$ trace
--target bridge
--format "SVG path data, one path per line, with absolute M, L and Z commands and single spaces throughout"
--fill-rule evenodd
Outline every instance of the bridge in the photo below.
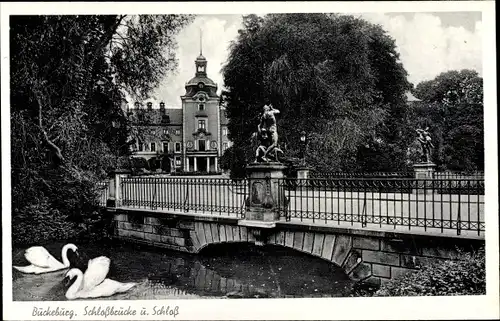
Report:
M 272 213 L 276 219 L 259 223 L 248 219 L 251 185 L 248 180 L 237 181 L 225 178 L 134 177 L 118 172 L 105 186 L 102 201 L 106 201 L 107 211 L 113 215 L 115 224 L 115 238 L 190 253 L 197 253 L 209 245 L 240 242 L 287 247 L 326 260 L 341 268 L 352 280 L 379 285 L 398 276 L 418 269 L 423 263 L 454 258 L 458 249 L 470 250 L 484 244 L 484 179 L 437 179 L 427 180 L 408 178 L 348 178 L 304 179 L 268 178 L 269 186 L 277 191 L 276 206 L 264 210 Z

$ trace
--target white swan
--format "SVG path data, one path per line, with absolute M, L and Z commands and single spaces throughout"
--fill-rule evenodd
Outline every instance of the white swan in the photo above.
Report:
M 45 248 L 41 246 L 37 246 L 31 247 L 26 250 L 24 255 L 27 260 L 31 265 L 22 267 L 18 266 L 12 266 L 16 269 L 23 273 L 36 274 L 46 273 L 61 270 L 69 267 L 70 263 L 67 257 L 67 251 L 70 249 L 77 253 L 77 246 L 70 243 L 65 245 L 62 249 L 62 262 L 59 261 L 52 256 Z
M 109 258 L 102 256 L 89 260 L 88 267 L 84 275 L 81 270 L 74 268 L 68 271 L 65 275 L 71 280 L 76 276 L 76 281 L 69 287 L 66 293 L 66 298 L 70 300 L 81 298 L 90 298 L 105 297 L 113 295 L 117 293 L 122 293 L 127 291 L 136 285 L 136 283 L 123 283 L 105 278 L 109 270 L 110 262 Z

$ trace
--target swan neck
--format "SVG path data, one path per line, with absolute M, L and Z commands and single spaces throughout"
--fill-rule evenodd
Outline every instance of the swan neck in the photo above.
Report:
M 69 249 L 69 244 L 66 244 L 62 249 L 62 262 L 65 267 L 69 267 L 70 265 L 69 258 L 68 260 L 67 253 Z
M 82 271 L 78 270 L 74 272 L 76 273 L 76 279 L 74 283 L 69 287 L 66 293 L 66 297 L 69 298 L 75 298 L 76 296 L 76 294 L 80 288 L 83 280 L 83 275 Z

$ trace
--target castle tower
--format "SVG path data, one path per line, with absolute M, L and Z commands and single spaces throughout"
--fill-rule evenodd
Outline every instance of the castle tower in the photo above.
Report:
M 195 76 L 185 84 L 185 94 L 181 96 L 183 113 L 183 137 L 184 171 L 189 172 L 213 172 L 218 171 L 218 159 L 221 155 L 220 146 L 220 128 L 219 97 L 217 94 L 217 84 L 207 76 L 207 61 L 202 52 L 202 40 L 200 34 L 200 53 L 195 62 Z

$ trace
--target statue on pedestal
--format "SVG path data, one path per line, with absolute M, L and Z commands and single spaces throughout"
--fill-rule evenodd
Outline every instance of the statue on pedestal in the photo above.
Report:
M 256 158 L 255 162 L 278 162 L 279 154 L 283 153 L 281 149 L 278 148 L 278 137 L 275 114 L 278 114 L 280 111 L 272 107 L 272 105 L 265 105 L 263 108 L 263 112 L 257 130 L 256 134 L 260 144 L 256 151 Z
M 434 145 L 432 144 L 432 140 L 428 131 L 428 127 L 424 129 L 418 129 L 415 131 L 419 134 L 418 135 L 417 139 L 421 146 L 421 161 L 426 163 L 430 163 L 431 161 L 430 156 L 431 148 L 434 148 Z

